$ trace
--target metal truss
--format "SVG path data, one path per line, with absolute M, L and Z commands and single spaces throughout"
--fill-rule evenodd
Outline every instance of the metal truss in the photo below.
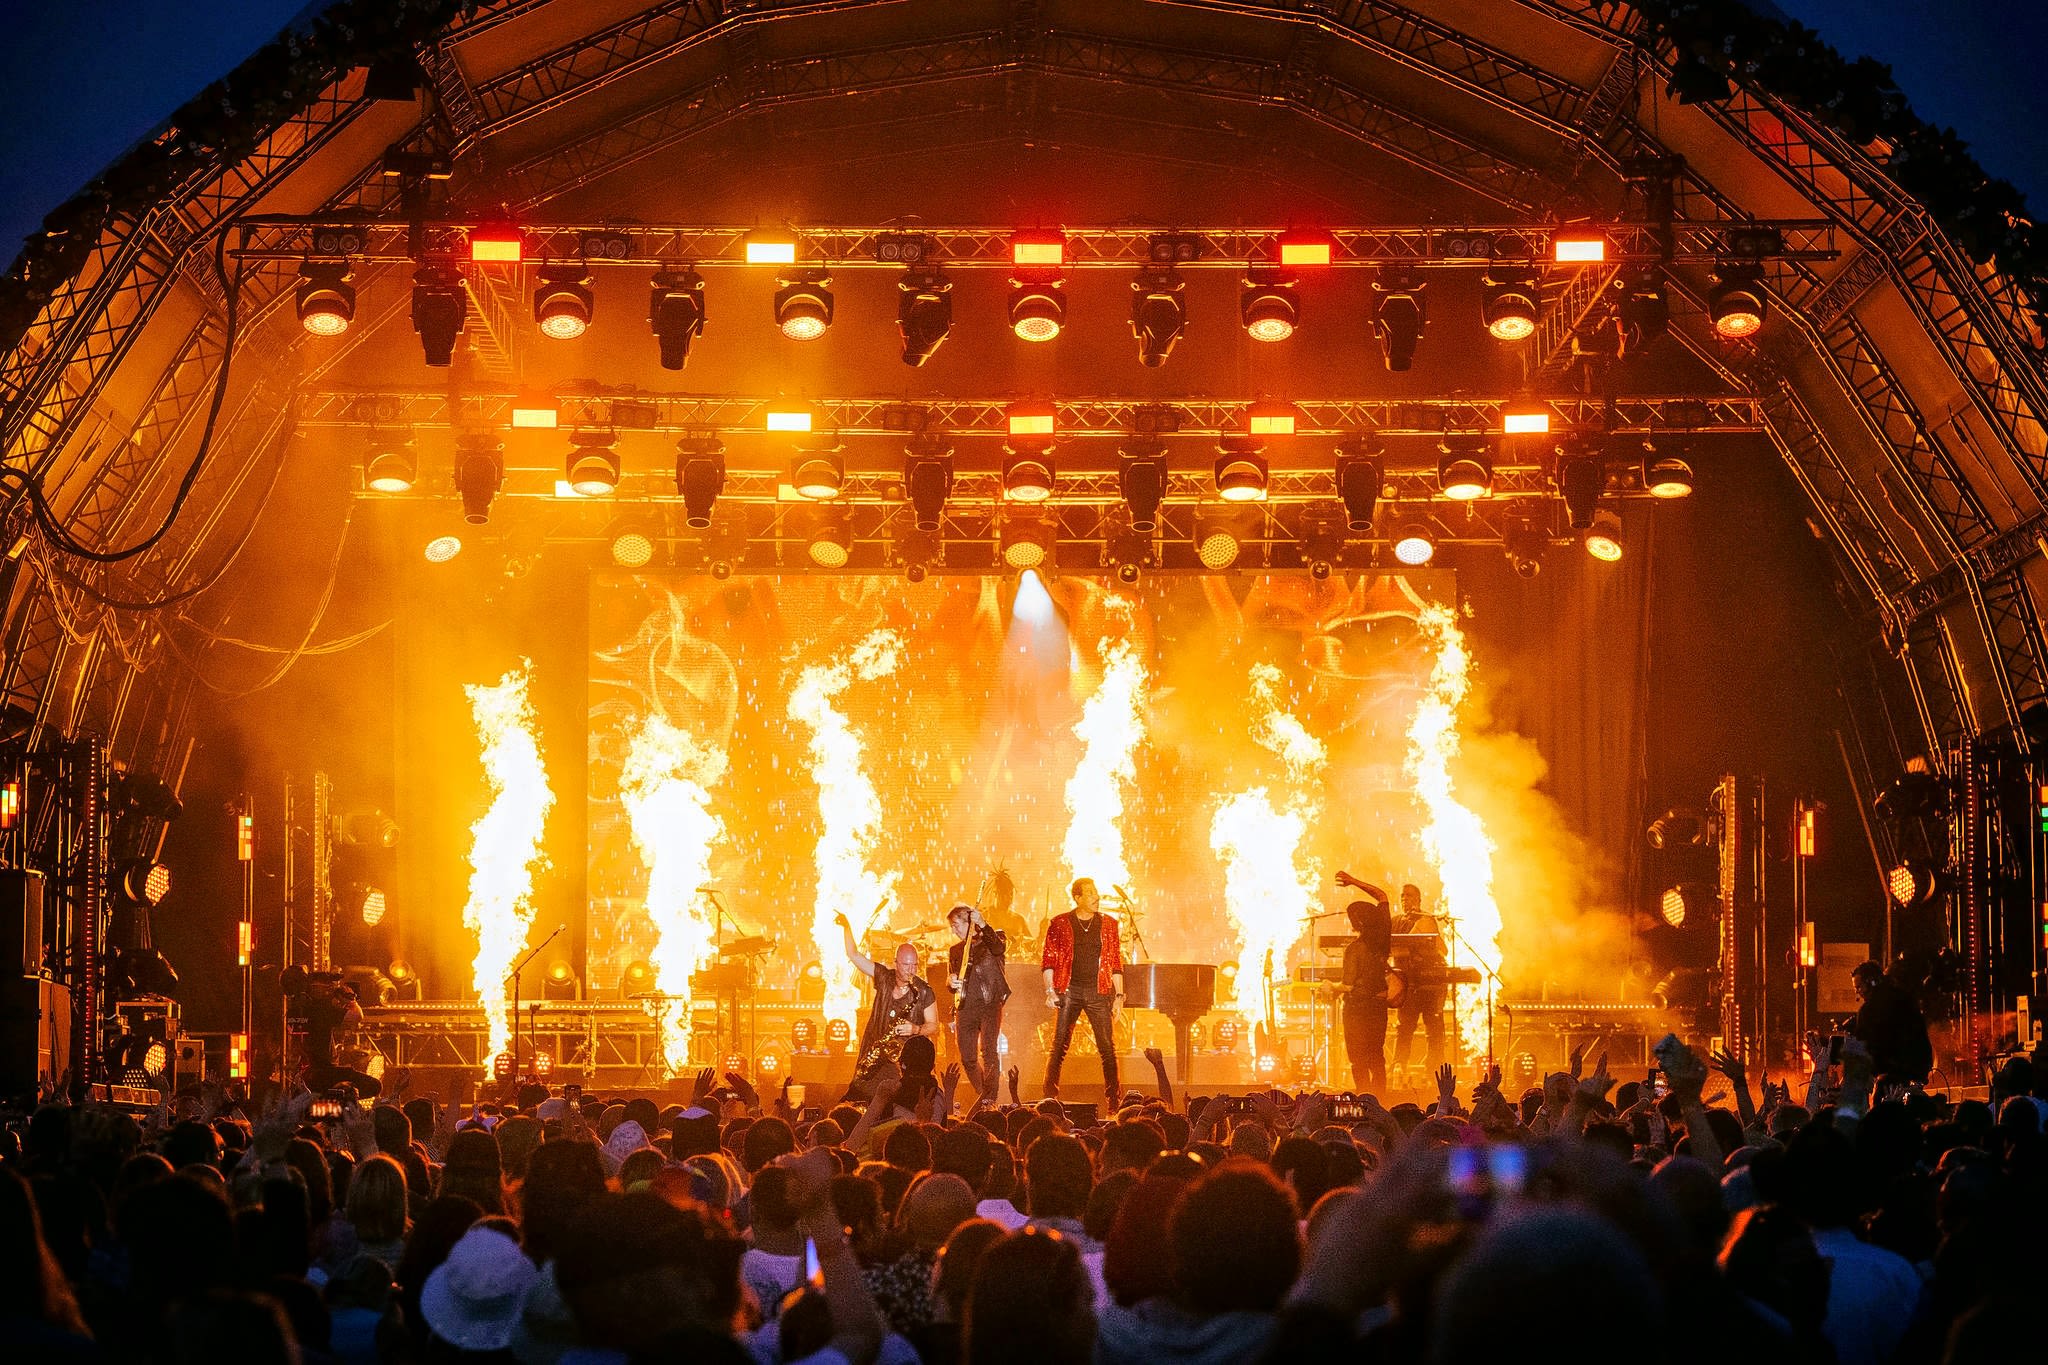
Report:
M 1628 435 L 1761 432 L 1764 428 L 1758 402 L 1742 395 L 1637 395 L 1606 398 L 1560 396 L 1537 399 L 1462 395 L 1418 398 L 1291 399 L 1296 436 L 1351 438 L 1501 433 L 1506 412 L 1522 403 L 1545 412 L 1558 439 L 1570 433 Z M 920 403 L 891 398 L 810 398 L 635 393 L 565 395 L 558 399 L 557 427 L 704 433 L 763 433 L 770 410 L 808 412 L 814 433 L 844 436 L 1008 436 L 1011 411 L 1032 399 L 945 399 Z M 510 427 L 515 395 L 343 390 L 301 391 L 296 418 L 303 427 L 409 427 L 487 429 Z M 1059 437 L 1230 436 L 1246 434 L 1256 401 L 1195 399 L 1168 401 L 1095 397 L 1050 401 Z M 816 436 L 793 435 L 797 444 L 815 443 Z
M 1674 223 L 1668 250 L 1662 227 L 1643 223 L 1570 224 L 1523 222 L 1315 229 L 1091 226 L 1064 227 L 1062 269 L 1137 268 L 1158 264 L 1162 248 L 1187 253 L 1170 258 L 1178 269 L 1280 268 L 1282 242 L 1312 239 L 1329 243 L 1331 267 L 1484 267 L 1498 262 L 1550 264 L 1559 238 L 1599 234 L 1611 263 L 1713 265 L 1730 255 L 1723 224 Z M 743 227 L 523 223 L 517 227 L 526 261 L 585 260 L 592 265 L 746 267 L 748 243 L 769 239 L 793 245 L 796 267 L 903 269 L 906 247 L 917 254 L 907 263 L 1014 270 L 1012 243 L 1017 226 L 793 227 L 783 231 Z M 344 235 L 361 247 L 347 254 L 355 262 L 393 264 L 434 256 L 468 261 L 475 237 L 505 231 L 503 223 L 429 223 L 414 243 L 413 228 L 402 222 L 367 223 L 319 216 L 245 219 L 236 258 L 296 263 L 317 254 L 315 239 Z M 1782 258 L 1821 261 L 1835 258 L 1834 223 L 1826 219 L 1744 222 L 1742 228 L 1776 230 L 1785 242 Z M 1605 279 L 1593 282 L 1592 301 Z

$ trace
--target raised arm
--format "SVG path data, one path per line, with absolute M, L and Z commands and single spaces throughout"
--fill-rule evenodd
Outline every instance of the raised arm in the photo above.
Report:
M 845 954 L 849 962 L 864 979 L 872 980 L 877 965 L 859 951 L 849 919 L 842 914 L 835 917 L 838 925 L 842 930 Z

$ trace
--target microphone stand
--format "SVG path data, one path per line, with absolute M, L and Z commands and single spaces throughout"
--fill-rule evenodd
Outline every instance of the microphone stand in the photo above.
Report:
M 1486 964 L 1484 957 L 1464 938 L 1455 921 L 1448 916 L 1443 916 L 1444 923 L 1449 927 L 1452 939 L 1466 949 L 1473 957 L 1486 979 L 1487 987 L 1487 1062 L 1489 1066 L 1497 1061 L 1494 1049 L 1494 1024 L 1496 987 L 1500 984 L 1498 974 Z
M 512 998 L 510 1018 L 512 1030 L 510 1048 L 513 1058 L 513 1070 L 516 1077 L 517 1070 L 517 1051 L 521 989 L 521 975 L 525 966 L 565 930 L 567 924 L 558 924 L 550 935 L 516 962 L 510 974 L 512 989 Z

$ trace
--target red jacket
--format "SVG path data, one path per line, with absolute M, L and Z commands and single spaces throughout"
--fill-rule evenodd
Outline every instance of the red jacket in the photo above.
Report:
M 1049 923 L 1041 956 L 1041 968 L 1052 970 L 1054 990 L 1064 993 L 1069 988 L 1074 959 L 1074 913 L 1070 911 L 1056 916 Z M 1097 914 L 1102 926 L 1100 960 L 1096 989 L 1098 994 L 1108 996 L 1114 991 L 1113 974 L 1122 972 L 1117 919 L 1105 914 Z

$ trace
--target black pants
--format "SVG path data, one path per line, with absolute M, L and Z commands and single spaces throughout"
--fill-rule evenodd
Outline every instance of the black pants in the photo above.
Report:
M 1084 1011 L 1087 1015 L 1101 1059 L 1107 1096 L 1112 1106 L 1120 1096 L 1117 1053 L 1112 1027 L 1114 997 L 1071 989 L 1061 997 L 1056 1020 L 1053 1046 L 1047 1069 L 1045 1087 L 1049 1095 L 1057 1092 L 1060 1072 L 1076 1022 Z
M 993 1097 L 998 1094 L 1001 1078 L 1001 1068 L 999 1047 L 1004 1010 L 1003 1001 L 990 1004 L 966 1003 L 958 1011 L 955 1019 L 957 1044 L 962 1065 L 970 1082 L 980 1094 Z
M 1355 1091 L 1379 1095 L 1383 1090 L 1386 1078 L 1385 1046 L 1388 1020 L 1388 1008 L 1383 996 L 1364 1003 L 1346 1003 L 1342 1016 L 1344 1039 Z
M 1441 987 L 1417 988 L 1411 985 L 1406 990 L 1399 1006 L 1394 1060 L 1396 1065 L 1406 1067 L 1410 1056 L 1416 1024 L 1421 1023 L 1426 1039 L 1426 1065 L 1433 1072 L 1445 1059 L 1445 1015 L 1446 993 Z
M 354 1086 L 358 1099 L 371 1099 L 381 1094 L 381 1082 L 366 1073 L 332 1064 L 325 1065 L 315 1064 L 307 1069 L 306 1078 L 308 1089 L 317 1095 L 343 1084 Z

